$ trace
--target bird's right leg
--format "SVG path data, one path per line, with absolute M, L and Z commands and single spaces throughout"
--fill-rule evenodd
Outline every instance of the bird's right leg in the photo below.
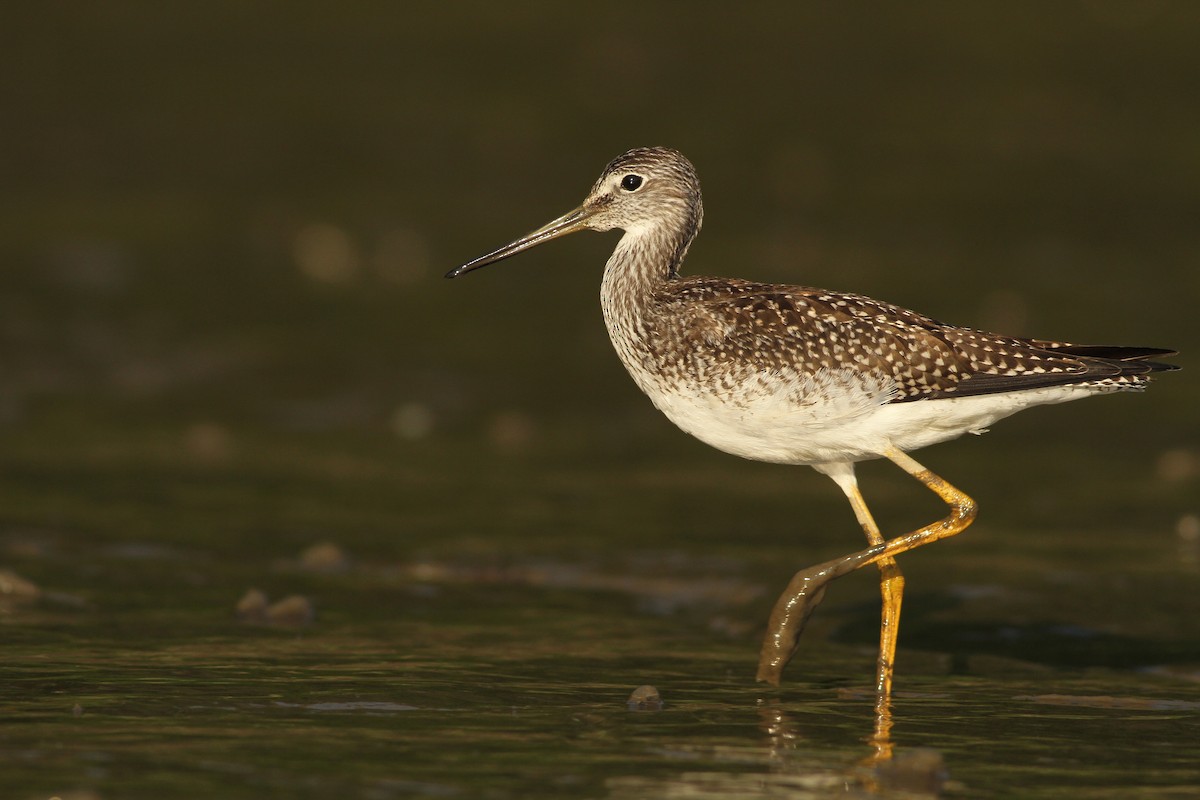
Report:
M 883 703 L 890 701 L 895 655 L 898 639 L 899 622 L 904 586 L 904 578 L 894 557 L 881 558 L 877 563 L 881 578 L 882 611 L 881 615 L 880 644 L 877 666 L 877 693 Z M 828 475 L 836 482 L 846 495 L 870 545 L 875 546 L 884 544 L 884 539 L 858 487 L 852 462 L 817 466 L 818 471 Z

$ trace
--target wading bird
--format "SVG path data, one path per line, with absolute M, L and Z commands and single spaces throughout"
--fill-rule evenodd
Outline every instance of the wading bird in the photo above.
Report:
M 969 433 L 981 433 L 994 422 L 1029 407 L 1145 387 L 1151 373 L 1177 368 L 1154 360 L 1175 352 L 1157 348 L 1094 346 L 999 335 L 943 323 L 903 308 L 855 294 L 726 278 L 680 276 L 681 265 L 703 222 L 701 191 L 694 167 L 681 153 L 667 148 L 638 148 L 611 161 L 580 206 L 527 235 L 447 273 L 453 278 L 580 229 L 625 231 L 604 270 L 601 287 L 603 317 L 618 356 L 641 390 L 676 426 L 720 450 L 749 459 L 810 466 L 832 478 L 845 493 L 869 543 L 865 550 L 798 572 L 773 609 L 759 662 L 758 679 L 777 686 L 805 623 L 830 580 L 872 563 L 880 570 L 883 605 L 877 673 L 877 710 L 888 710 L 904 580 L 894 557 L 908 550 L 962 532 L 977 516 L 974 500 L 909 457 L 908 452 Z M 884 540 L 857 486 L 854 464 L 886 457 L 942 498 L 951 509 L 944 519 L 897 538 Z

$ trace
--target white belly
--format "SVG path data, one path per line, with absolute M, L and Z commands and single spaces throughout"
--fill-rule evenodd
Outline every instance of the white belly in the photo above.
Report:
M 908 451 L 956 438 L 968 432 L 981 433 L 994 422 L 1030 406 L 1078 399 L 1098 392 L 1093 386 L 1067 386 L 958 398 L 890 403 L 894 387 L 851 370 L 828 372 L 816 377 L 758 376 L 751 386 L 739 385 L 723 391 L 684 385 L 667 387 L 634 376 L 659 409 L 681 429 L 720 450 L 749 459 L 785 464 L 813 464 L 860 461 L 879 457 L 889 448 Z

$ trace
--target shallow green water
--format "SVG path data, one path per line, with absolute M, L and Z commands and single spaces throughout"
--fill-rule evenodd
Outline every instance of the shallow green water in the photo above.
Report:
M 1188 5 L 1143 3 L 997 12 L 955 4 L 868 15 L 830 8 L 756 13 L 611 6 L 590 19 L 552 5 L 421 15 L 367 6 L 275 12 L 232 4 L 162 10 L 122 3 L 15 19 L 0 78 L 11 100 L 0 208 L 0 583 L 17 591 L 0 597 L 0 796 L 20 798 L 261 797 L 822 797 L 934 792 L 950 797 L 1192 797 L 1200 784 L 1200 426 L 1195 415 L 1198 275 L 1197 15 Z M 707 227 L 689 257 L 689 270 L 824 285 L 876 295 L 953 321 L 1032 335 L 1179 347 L 1185 368 L 1146 392 L 1032 412 L 917 457 L 979 500 L 982 517 L 964 536 L 908 556 L 890 769 L 869 768 L 878 592 L 873 574 L 835 583 L 777 692 L 752 682 L 766 611 L 794 570 L 858 548 L 861 536 L 838 490 L 813 471 L 740 462 L 689 440 L 660 418 L 622 372 L 604 335 L 595 296 L 611 236 L 579 237 L 451 284 L 440 273 L 571 207 L 610 157 L 635 144 L 677 145 L 697 162 L 706 187 Z M 863 490 L 886 531 L 906 531 L 942 514 L 938 501 L 888 464 L 863 467 Z M 234 610 L 249 590 L 308 601 L 280 624 L 247 623 Z M 626 697 L 644 683 L 662 693 L 662 710 L 628 710 Z
M 5 508 L 14 509 L 2 541 L 7 564 L 43 589 L 38 602 L 6 609 L 3 775 L 25 798 L 92 788 L 102 796 L 492 796 L 496 797 L 817 796 L 878 785 L 867 767 L 877 600 L 871 576 L 849 578 L 830 591 L 780 692 L 757 687 L 752 678 L 760 625 L 793 560 L 847 547 L 854 533 L 834 499 L 792 495 L 823 484 L 787 470 L 730 470 L 729 501 L 710 502 L 716 471 L 677 463 L 669 486 L 653 485 L 666 463 L 623 473 L 482 454 L 467 472 L 472 502 L 452 501 L 460 446 L 417 448 L 429 468 L 420 479 L 405 475 L 406 459 L 377 444 L 301 438 L 281 462 L 266 442 L 238 441 L 250 455 L 198 464 L 155 443 L 114 452 L 99 444 L 57 464 L 27 451 L 7 458 Z M 1099 509 L 1073 528 L 1068 511 L 1042 514 L 1063 528 L 1041 532 L 981 522 L 964 541 L 906 558 L 909 582 L 893 736 L 898 760 L 932 749 L 948 771 L 947 796 L 1126 796 L 1133 790 L 1185 797 L 1200 778 L 1194 747 L 1200 715 L 1194 559 L 1166 534 L 1108 523 Z M 316 620 L 301 629 L 249 625 L 234 618 L 233 605 L 249 587 L 311 598 Z M 759 520 L 785 521 L 788 505 L 821 509 L 830 531 L 762 531 Z M 318 540 L 337 543 L 347 561 L 306 567 L 300 552 Z M 636 685 L 657 686 L 665 708 L 630 712 L 624 702 Z M 533 520 L 540 535 L 504 532 Z M 708 519 L 687 510 L 708 502 Z M 658 498 L 622 503 L 632 493 Z

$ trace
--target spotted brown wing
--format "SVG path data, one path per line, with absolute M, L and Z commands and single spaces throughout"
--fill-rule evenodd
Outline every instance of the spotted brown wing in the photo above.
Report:
M 1149 348 L 1094 346 L 1003 336 L 945 324 L 903 308 L 857 295 L 714 278 L 691 278 L 669 284 L 659 300 L 677 306 L 667 318 L 679 321 L 681 343 L 716 364 L 744 364 L 760 370 L 787 369 L 814 373 L 823 369 L 855 369 L 895 381 L 895 402 L 989 394 L 1071 384 L 1135 388 L 1144 384 L 1148 373 L 1177 368 L 1151 359 L 1172 355 L 1172 351 Z

